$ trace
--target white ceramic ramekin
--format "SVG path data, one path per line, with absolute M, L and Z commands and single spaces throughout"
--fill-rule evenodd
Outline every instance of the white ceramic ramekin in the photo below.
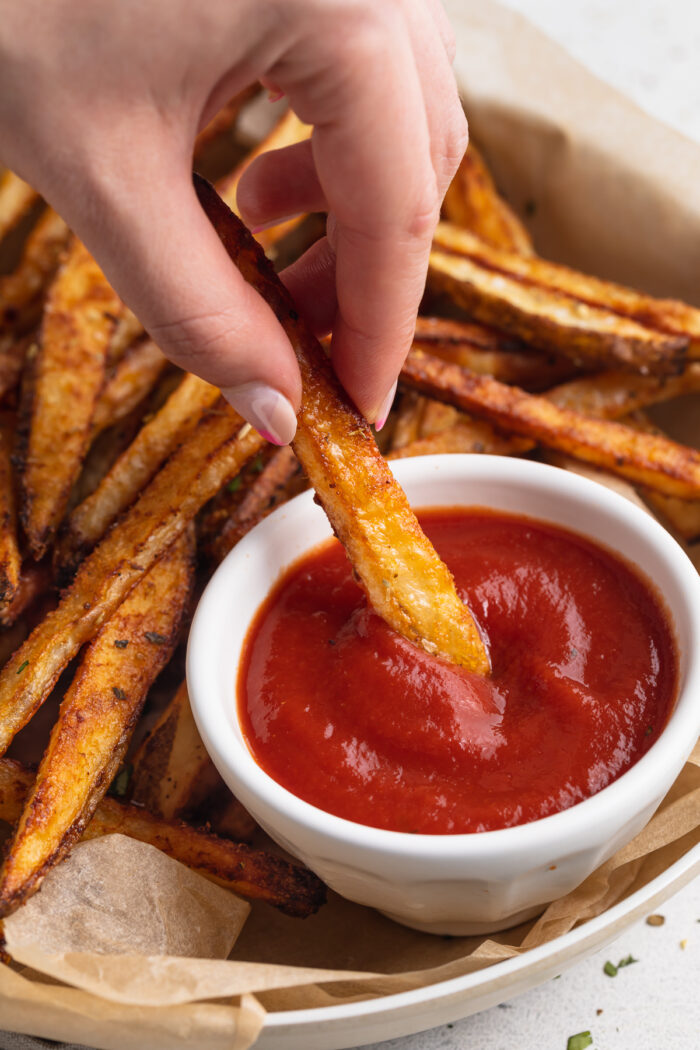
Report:
M 238 544 L 215 573 L 199 603 L 189 641 L 187 674 L 192 707 L 203 740 L 225 782 L 275 841 L 304 862 L 338 893 L 417 929 L 444 934 L 472 934 L 498 930 L 527 919 L 547 903 L 571 890 L 643 828 L 678 774 L 700 733 L 700 582 L 695 568 L 669 534 L 650 516 L 622 496 L 581 476 L 539 463 L 503 457 L 454 455 L 404 460 L 392 465 L 413 506 L 481 506 L 526 515 L 570 528 L 620 554 L 653 581 L 670 614 L 680 653 L 679 697 L 668 724 L 647 754 L 621 777 L 594 796 L 566 810 L 528 824 L 491 832 L 442 836 L 407 834 L 363 826 L 324 812 L 283 789 L 257 765 L 246 746 L 237 719 L 236 688 L 240 652 L 252 618 L 281 572 L 303 553 L 332 535 L 325 515 L 306 492 L 275 512 Z

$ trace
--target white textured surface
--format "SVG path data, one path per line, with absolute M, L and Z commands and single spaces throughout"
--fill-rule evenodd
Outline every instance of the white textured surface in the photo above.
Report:
M 697 1050 L 700 1045 L 700 878 L 659 909 L 667 920 L 661 928 L 640 923 L 630 928 L 617 942 L 546 984 L 514 1000 L 450 1026 L 379 1044 L 386 1050 L 566 1050 L 569 1035 L 590 1029 L 594 1050 Z M 522 12 L 599 76 L 634 99 L 645 110 L 700 142 L 700 1 L 691 0 L 501 0 L 507 6 Z M 611 978 L 604 975 L 603 964 L 609 959 L 616 963 L 630 953 L 640 960 Z

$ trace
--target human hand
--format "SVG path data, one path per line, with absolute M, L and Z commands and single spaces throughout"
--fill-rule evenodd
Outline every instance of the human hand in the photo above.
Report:
M 467 132 L 452 73 L 453 39 L 440 0 L 213 0 L 195 6 L 185 0 L 167 2 L 42 0 L 0 0 L 0 137 L 2 160 L 39 190 L 84 241 L 113 285 L 172 361 L 219 386 L 237 410 L 274 441 L 286 444 L 294 435 L 302 390 L 292 347 L 270 309 L 235 270 L 197 202 L 191 183 L 191 155 L 196 134 L 231 96 L 256 79 L 285 93 L 297 115 L 315 129 L 311 140 L 257 159 L 240 180 L 238 203 L 243 218 L 254 228 L 302 211 L 329 211 L 328 234 L 284 273 L 284 280 L 318 333 L 332 329 L 333 366 L 349 394 L 369 420 L 382 424 L 393 396 L 395 380 L 409 346 L 426 272 L 431 238 L 444 192 L 466 147 Z

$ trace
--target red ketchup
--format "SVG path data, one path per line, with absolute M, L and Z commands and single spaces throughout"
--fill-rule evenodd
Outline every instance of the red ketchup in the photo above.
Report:
M 259 612 L 246 641 L 238 687 L 241 721 L 249 748 L 259 765 L 290 792 L 322 809 L 355 822 L 403 832 L 441 834 L 486 831 L 525 823 L 570 807 L 613 782 L 649 749 L 666 723 L 677 693 L 678 660 L 668 617 L 650 585 L 619 558 L 574 533 L 538 521 L 479 509 L 447 509 L 423 511 L 419 521 L 454 575 L 459 593 L 473 612 L 490 650 L 493 672 L 487 680 L 429 655 L 399 636 L 370 610 L 339 542 L 331 540 L 312 551 L 285 573 Z

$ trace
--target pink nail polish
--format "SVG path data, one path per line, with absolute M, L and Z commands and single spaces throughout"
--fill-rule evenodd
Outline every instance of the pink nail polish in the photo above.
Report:
M 397 386 L 397 381 L 395 381 L 377 411 L 375 419 L 375 431 L 379 433 L 385 424 L 392 406 L 396 392 Z
M 257 381 L 253 381 L 236 387 L 222 388 L 221 392 L 231 405 L 238 412 L 267 440 L 276 445 L 287 445 L 293 438 L 296 431 L 296 415 L 292 406 L 285 396 L 267 384 Z
M 285 92 L 279 89 L 269 91 L 268 96 L 268 100 L 271 104 L 278 101 L 285 97 Z

